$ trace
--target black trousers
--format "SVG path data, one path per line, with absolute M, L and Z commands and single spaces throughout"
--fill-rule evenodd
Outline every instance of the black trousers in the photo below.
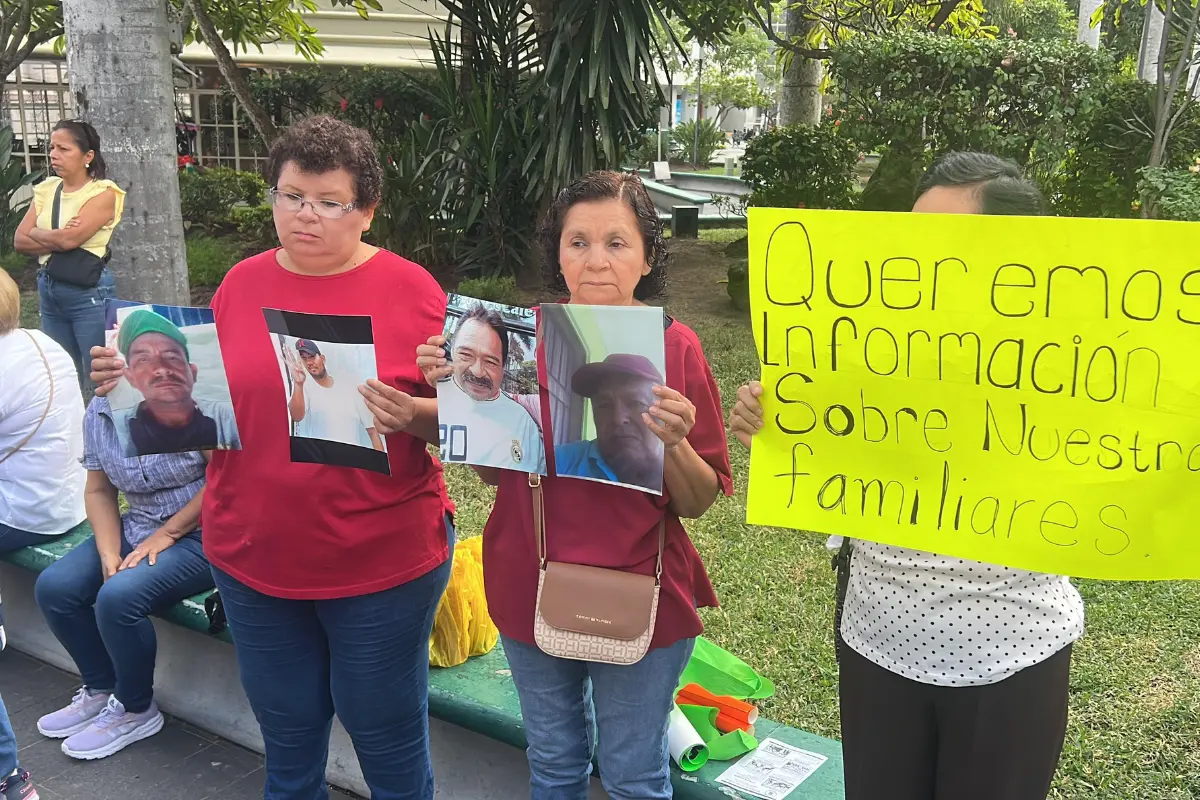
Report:
M 1025 669 L 998 683 L 983 686 L 943 687 L 915 682 L 880 667 L 842 644 L 840 656 L 840 705 L 847 800 L 1046 800 L 1063 746 L 1067 722 L 1070 646 L 1041 663 Z

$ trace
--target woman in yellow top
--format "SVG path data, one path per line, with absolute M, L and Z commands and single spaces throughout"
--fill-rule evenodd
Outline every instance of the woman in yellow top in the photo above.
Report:
M 15 234 L 15 250 L 38 257 L 41 265 L 38 277 L 41 329 L 73 356 L 86 400 L 90 398 L 94 387 L 89 378 L 90 351 L 93 346 L 104 346 L 105 301 L 115 296 L 115 282 L 106 264 L 109 241 L 123 211 L 125 192 L 106 177 L 98 134 L 89 123 L 66 119 L 56 124 L 50 139 L 50 163 L 56 175 L 35 186 L 33 202 Z

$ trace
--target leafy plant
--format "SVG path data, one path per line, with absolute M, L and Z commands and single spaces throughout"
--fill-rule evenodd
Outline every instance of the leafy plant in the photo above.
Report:
M 1153 136 L 1152 122 L 1155 87 L 1131 77 L 1121 77 L 1106 83 L 1084 119 L 1080 121 L 1080 133 L 1057 173 L 1047 184 L 1052 205 L 1057 213 L 1078 216 L 1103 217 L 1136 217 L 1143 195 L 1140 171 L 1149 161 Z M 1189 164 L 1189 155 L 1200 151 L 1200 108 L 1189 105 L 1172 132 L 1172 147 L 1163 166 L 1167 170 L 1185 169 Z
M 235 206 L 229 209 L 228 219 L 248 246 L 261 250 L 266 250 L 276 247 L 278 243 L 272 206 L 267 205 Z
M 750 311 L 750 291 L 748 269 L 748 260 L 739 260 L 730 264 L 727 271 L 727 293 L 735 309 L 739 311 Z
M 863 194 L 862 207 L 879 210 L 900 210 L 910 205 L 917 176 L 934 155 L 951 150 L 979 150 L 1011 158 L 1024 165 L 1031 176 L 1045 183 L 1052 179 L 1073 146 L 1082 139 L 1084 121 L 1091 115 L 1114 68 L 1108 56 L 1076 42 L 962 39 L 925 33 L 900 33 L 879 37 L 854 37 L 837 48 L 832 61 L 833 76 L 844 96 L 834 114 L 847 134 L 865 151 L 883 151 L 882 161 Z M 879 183 L 892 183 L 882 192 Z
M 230 211 L 236 204 L 243 203 L 250 206 L 257 206 L 262 204 L 267 186 L 263 178 L 256 173 L 242 172 L 222 167 L 180 173 L 179 178 L 181 206 L 185 223 L 210 229 L 229 220 Z
M 1171 169 L 1159 167 L 1145 168 L 1141 170 L 1140 190 L 1146 202 L 1152 204 L 1158 218 L 1170 220 L 1200 222 L 1200 156 L 1190 167 L 1182 169 Z
M 792 125 L 764 132 L 749 142 L 742 164 L 742 178 L 751 189 L 750 205 L 789 208 L 850 208 L 853 204 L 856 166 L 858 162 L 858 151 L 854 143 L 840 131 L 837 123 L 825 123 L 819 126 Z
M 988 0 L 986 20 L 989 24 L 998 27 L 1001 39 L 1006 35 L 1021 39 L 1044 40 L 1070 40 L 1076 38 L 1077 22 L 1068 5 L 1061 0 Z
M 0 268 L 2 268 L 15 278 L 27 268 L 31 260 L 30 257 L 11 249 L 10 251 L 0 257 Z
M 510 276 L 490 276 L 463 280 L 458 285 L 457 293 L 477 299 L 508 305 L 518 305 L 520 300 L 515 279 Z
M 0 131 L 0 194 L 3 198 L 3 203 L 0 207 L 0 257 L 11 251 L 14 235 L 30 203 L 30 198 L 15 200 L 16 196 L 26 187 L 31 185 L 40 177 L 40 173 L 27 173 L 22 162 L 12 156 L 13 139 L 14 135 L 11 129 Z
M 186 238 L 186 251 L 190 286 L 194 288 L 201 286 L 218 286 L 224 277 L 242 257 L 242 247 L 236 242 L 229 239 L 212 237 L 205 235 L 193 235 Z
M 718 150 L 726 145 L 726 137 L 713 120 L 702 120 L 699 124 L 699 151 L 696 150 L 696 137 L 697 123 L 692 120 L 676 125 L 672 132 L 672 143 L 679 153 L 679 158 L 688 163 L 697 164 L 701 167 L 707 167 Z

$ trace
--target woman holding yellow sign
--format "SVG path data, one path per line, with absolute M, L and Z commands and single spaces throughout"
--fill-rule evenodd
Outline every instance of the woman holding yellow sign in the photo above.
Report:
M 1049 791 L 1065 737 L 1071 644 L 1084 633 L 1083 601 L 1066 577 L 1047 575 L 865 541 L 845 541 L 838 556 L 839 601 L 835 618 L 840 674 L 840 701 L 847 800 L 1044 800 Z M 933 164 L 920 182 L 914 213 L 1040 215 L 1041 194 L 1014 163 L 982 153 L 950 153 Z M 730 428 L 745 447 L 762 427 L 761 383 L 743 385 L 730 415 Z

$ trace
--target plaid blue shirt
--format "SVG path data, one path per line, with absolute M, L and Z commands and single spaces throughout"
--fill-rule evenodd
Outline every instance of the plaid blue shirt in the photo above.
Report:
M 135 547 L 151 535 L 188 503 L 205 484 L 206 461 L 202 453 L 196 452 L 128 458 L 123 456 L 109 402 L 106 398 L 96 397 L 91 401 L 85 416 L 85 439 L 82 463 L 85 469 L 103 471 L 114 486 L 125 495 L 129 509 L 122 517 L 123 536 L 130 545 Z

